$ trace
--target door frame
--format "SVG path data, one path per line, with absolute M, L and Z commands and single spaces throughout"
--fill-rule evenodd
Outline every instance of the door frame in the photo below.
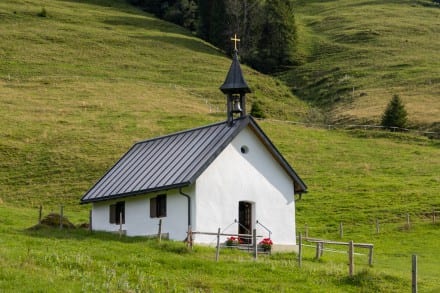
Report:
M 238 234 L 249 234 L 251 235 L 255 226 L 255 203 L 250 201 L 239 201 L 238 210 Z M 242 239 L 243 241 L 244 242 L 248 244 L 252 243 L 252 237 L 249 238 L 251 239 Z

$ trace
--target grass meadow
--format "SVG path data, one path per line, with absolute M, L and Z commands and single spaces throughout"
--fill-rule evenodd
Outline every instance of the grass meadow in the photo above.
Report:
M 113 234 L 96 232 L 92 234 L 85 230 L 60 230 L 56 228 L 31 231 L 23 229 L 35 223 L 36 218 L 32 209 L 0 206 L 2 217 L 0 224 L 2 236 L 0 250 L 1 263 L 0 270 L 0 287 L 3 292 L 90 292 L 103 291 L 116 292 L 227 292 L 238 290 L 248 292 L 264 292 L 275 290 L 286 292 L 397 292 L 406 291 L 410 285 L 407 262 L 402 261 L 401 274 L 397 274 L 395 269 L 384 270 L 383 264 L 388 262 L 381 259 L 371 268 L 366 265 L 365 256 L 356 255 L 356 266 L 357 274 L 353 277 L 347 277 L 347 260 L 339 254 L 331 255 L 326 253 L 320 261 L 313 260 L 313 250 L 306 247 L 302 268 L 298 267 L 295 253 L 282 253 L 259 257 L 255 262 L 248 253 L 231 250 L 220 250 L 220 262 L 215 262 L 215 249 L 196 246 L 192 252 L 182 243 L 165 241 L 159 243 L 155 240 L 134 237 L 126 238 Z M 419 285 L 421 289 L 437 289 L 435 279 L 425 276 Z M 433 233 L 432 238 L 438 237 L 438 229 Z M 426 227 L 422 231 L 432 231 L 432 228 Z M 425 273 L 424 268 L 421 263 L 420 272 Z
M 429 213 L 440 208 L 440 147 L 438 141 L 410 134 L 355 130 L 326 130 L 295 125 L 280 121 L 303 119 L 309 110 L 307 105 L 291 94 L 288 87 L 277 80 L 243 67 L 248 82 L 253 91 L 248 101 L 262 100 L 270 119 L 258 122 L 309 187 L 309 191 L 297 203 L 297 231 L 303 233 L 307 224 L 309 236 L 337 240 L 339 223 L 344 225 L 343 241 L 367 242 L 375 244 L 373 267 L 368 267 L 365 254 L 356 255 L 356 276 L 348 277 L 346 254 L 326 251 L 321 261 L 314 260 L 314 247 L 305 247 L 303 267 L 298 267 L 295 253 L 286 253 L 261 256 L 256 263 L 247 253 L 222 250 L 220 262 L 216 264 L 214 249 L 207 247 L 196 247 L 191 253 L 182 243 L 123 237 L 105 233 L 92 233 L 79 229 L 71 230 L 45 229 L 33 231 L 26 230 L 37 222 L 39 204 L 44 206 L 44 214 L 57 211 L 63 204 L 65 215 L 76 224 L 87 222 L 89 206 L 79 206 L 79 199 L 134 142 L 225 119 L 224 98 L 219 90 L 230 64 L 228 56 L 180 28 L 158 20 L 120 1 L 101 0 L 0 1 L 0 59 L 0 240 L 0 292 L 96 292 L 227 292 L 231 291 L 266 292 L 270 290 L 285 292 L 401 292 L 410 290 L 411 254 L 419 254 L 420 292 L 438 292 L 440 259 L 436 246 L 440 235 L 439 225 L 430 223 Z M 404 227 L 408 212 L 413 223 L 410 229 Z M 382 229 L 376 234 L 374 222 L 378 218 Z M 47 17 L 38 16 L 44 7 Z M 346 250 L 340 247 L 328 247 L 334 250 Z

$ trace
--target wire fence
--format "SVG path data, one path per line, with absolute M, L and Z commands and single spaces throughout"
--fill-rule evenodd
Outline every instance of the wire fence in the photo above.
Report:
M 300 125 L 307 127 L 317 128 L 331 130 L 350 130 L 354 129 L 369 130 L 385 130 L 393 132 L 400 132 L 409 133 L 426 136 L 430 138 L 440 139 L 440 132 L 422 130 L 416 129 L 396 127 L 388 127 L 379 125 L 359 124 L 328 124 L 320 123 L 304 122 L 284 120 L 270 119 L 258 119 L 256 120 L 264 121 L 289 124 Z
M 297 228 L 298 232 L 302 233 L 305 237 L 311 237 L 323 235 L 331 235 L 340 239 L 349 236 L 352 234 L 364 233 L 370 231 L 370 234 L 384 234 L 399 231 L 408 231 L 415 228 L 419 225 L 433 224 L 434 225 L 440 225 L 440 210 L 434 209 L 430 211 L 415 213 L 401 213 L 388 218 L 380 217 L 373 217 L 368 221 L 359 222 L 355 221 L 341 221 L 337 224 L 333 223 L 328 223 L 322 226 L 311 226 L 306 223 L 302 224 L 298 224 Z

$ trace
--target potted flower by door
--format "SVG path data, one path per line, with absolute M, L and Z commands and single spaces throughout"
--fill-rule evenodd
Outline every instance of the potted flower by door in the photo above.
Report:
M 242 243 L 242 240 L 238 237 L 230 236 L 232 237 L 227 238 L 226 243 L 225 241 L 226 246 L 231 247 L 236 246 Z
M 262 249 L 266 252 L 270 252 L 273 244 L 273 241 L 269 238 L 263 238 L 265 239 L 261 240 L 259 244 Z

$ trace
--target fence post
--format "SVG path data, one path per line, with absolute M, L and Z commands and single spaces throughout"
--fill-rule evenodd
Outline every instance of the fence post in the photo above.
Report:
M 60 217 L 59 219 L 60 223 L 60 227 L 59 227 L 61 231 L 63 225 L 62 221 L 63 217 L 63 205 L 61 205 L 60 208 Z
M 190 247 L 191 251 L 192 249 L 192 229 L 191 225 L 188 226 L 187 239 L 187 247 Z
M 411 228 L 410 223 L 410 216 L 408 212 L 407 215 L 407 229 L 409 230 Z
M 122 235 L 122 217 L 123 219 L 122 214 L 122 212 L 120 212 L 119 217 L 119 236 L 121 239 Z
M 252 235 L 253 239 L 252 238 L 253 242 L 252 241 L 253 245 L 253 252 L 254 260 L 256 261 L 258 257 L 258 253 L 257 248 L 258 250 L 257 243 L 257 234 L 256 229 L 253 229 Z
M 379 221 L 380 220 L 376 219 L 376 233 L 378 234 L 380 231 Z
M 298 259 L 298 264 L 301 269 L 302 265 L 302 233 L 300 233 L 299 236 L 299 242 Z
M 39 211 L 38 224 L 41 224 L 42 216 L 42 205 L 39 206 Z
M 368 262 L 369 266 L 372 266 L 373 260 L 373 248 L 375 247 L 371 246 L 369 248 Z
M 340 222 L 339 229 L 339 236 L 341 240 L 343 237 L 343 224 L 344 223 Z
M 318 261 L 319 260 L 321 255 L 322 255 L 321 250 L 322 252 L 322 248 L 321 248 L 323 244 L 322 242 L 316 242 L 316 248 L 315 257 Z
M 348 255 L 349 257 L 349 276 L 353 276 L 354 274 L 354 245 L 353 240 L 350 240 L 349 245 Z
M 218 228 L 217 236 L 216 251 L 216 262 L 218 262 L 219 258 L 220 242 L 220 234 L 221 228 Z
M 432 215 L 433 224 L 437 223 L 436 222 L 436 212 L 434 208 Z
M 92 224 L 93 219 L 92 218 L 92 210 L 90 210 L 89 213 L 89 231 L 91 232 L 93 231 Z
M 162 228 L 162 219 L 159 219 L 158 228 L 158 239 L 159 243 L 161 242 Z
M 413 254 L 415 255 L 412 255 L 412 293 L 416 293 L 418 292 L 417 283 L 417 255 Z

